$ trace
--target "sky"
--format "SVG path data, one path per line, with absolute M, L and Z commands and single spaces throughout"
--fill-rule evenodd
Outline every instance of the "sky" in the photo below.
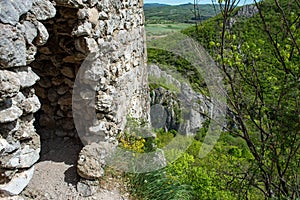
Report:
M 159 3 L 163 4 L 176 5 L 189 3 L 193 3 L 195 1 L 191 0 L 144 0 L 144 3 Z M 249 4 L 253 3 L 255 1 L 251 0 L 240 0 L 240 5 Z M 211 4 L 212 2 L 212 0 L 203 0 L 198 0 L 199 4 Z M 216 0 L 213 0 L 214 1 L 216 2 Z

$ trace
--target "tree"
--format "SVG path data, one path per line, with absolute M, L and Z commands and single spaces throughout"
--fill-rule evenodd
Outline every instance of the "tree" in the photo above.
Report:
M 300 43 L 299 20 L 299 0 L 282 1 L 274 0 L 270 1 L 254 2 L 259 14 L 248 20 L 243 20 L 230 27 L 230 20 L 236 12 L 238 1 L 234 0 L 225 0 L 220 2 L 221 16 L 219 23 L 220 33 L 210 44 L 211 51 L 215 56 L 224 75 L 228 97 L 228 106 L 233 115 L 228 120 L 232 122 L 233 126 L 226 126 L 227 132 L 243 139 L 246 143 L 253 157 L 246 171 L 240 174 L 231 174 L 232 177 L 237 178 L 262 192 L 266 198 L 295 199 L 300 197 L 299 191 L 300 153 L 300 71 L 299 67 L 300 55 L 299 47 Z

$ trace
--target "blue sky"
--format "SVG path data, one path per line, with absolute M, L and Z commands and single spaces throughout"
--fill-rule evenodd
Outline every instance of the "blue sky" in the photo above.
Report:
M 189 3 L 193 3 L 195 1 L 191 0 L 144 0 L 144 3 L 159 3 L 163 4 L 176 5 Z M 240 5 L 248 4 L 253 3 L 253 0 L 240 0 Z M 211 4 L 212 2 L 212 0 L 203 0 L 198 0 L 200 4 Z M 214 1 L 216 2 L 216 0 L 213 0 Z

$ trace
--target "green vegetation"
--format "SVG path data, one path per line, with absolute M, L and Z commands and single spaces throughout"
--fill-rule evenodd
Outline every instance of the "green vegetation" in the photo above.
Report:
M 144 138 L 145 136 L 145 132 L 148 131 L 147 128 L 148 124 L 147 123 L 144 119 L 137 119 L 130 116 L 127 116 L 127 120 L 126 125 L 124 132 L 119 134 L 117 138 L 117 139 L 119 143 L 119 147 L 129 151 L 131 151 L 135 153 L 140 153 L 149 152 L 153 150 L 153 146 L 154 138 L 152 137 Z
M 152 39 L 158 38 L 159 37 L 163 37 L 169 34 L 181 31 L 182 30 L 192 26 L 191 24 L 179 23 L 173 23 L 171 24 L 146 24 L 145 27 L 147 36 L 147 40 Z
M 153 90 L 161 87 L 167 90 L 177 93 L 179 93 L 180 89 L 181 88 L 178 88 L 174 85 L 168 81 L 167 82 L 166 78 L 162 78 L 164 77 L 158 78 L 153 76 L 149 76 L 148 79 L 149 79 L 149 83 L 150 91 L 152 91 Z
M 186 152 L 177 152 L 174 154 L 183 153 L 175 162 L 171 163 L 166 167 L 157 171 L 147 173 L 135 174 L 126 174 L 129 179 L 128 187 L 132 195 L 139 199 L 172 199 L 176 200 L 221 199 L 229 200 L 242 198 L 238 195 L 239 185 L 239 180 L 232 180 L 231 173 L 239 173 L 243 169 L 248 167 L 250 162 L 253 158 L 249 152 L 246 144 L 238 138 L 224 134 L 218 144 L 210 155 L 203 159 L 199 159 L 198 155 L 202 142 L 195 139 Z M 158 147 L 162 148 L 171 143 L 171 142 L 177 134 L 175 131 L 165 132 L 161 129 L 157 131 L 157 137 L 155 142 Z M 252 199 L 260 199 L 264 197 L 251 190 L 248 196 Z M 195 138 L 201 138 L 201 133 L 206 132 L 208 123 L 199 131 L 199 136 Z M 226 184 L 231 181 L 230 185 Z M 182 140 L 177 141 L 182 143 Z M 247 188 L 247 185 L 242 186 Z M 167 154 L 171 152 L 164 152 Z
M 188 62 L 188 61 L 181 57 L 170 52 L 165 51 L 160 49 L 148 48 L 148 62 L 157 64 L 160 66 L 164 66 L 168 69 L 166 70 L 171 70 L 175 71 L 181 75 L 191 86 L 194 90 L 200 93 L 207 95 L 209 95 L 209 93 L 206 87 L 206 84 L 203 78 L 197 68 Z
M 147 200 L 186 200 L 192 200 L 191 190 L 190 186 L 181 184 L 179 181 L 177 181 L 166 175 L 166 169 L 162 169 L 157 171 L 147 173 L 139 174 L 128 174 L 129 179 L 128 188 L 130 192 L 135 198 Z
M 174 130 L 168 131 L 170 132 L 166 132 L 162 129 L 160 129 L 156 132 L 156 136 L 157 136 L 155 140 L 155 144 L 156 144 L 158 148 L 162 148 L 169 144 L 174 138 L 178 133 Z
M 192 4 L 187 4 L 174 6 L 161 4 L 145 4 L 144 9 L 146 21 L 146 24 L 155 24 L 186 23 L 194 23 L 195 19 L 194 9 L 194 5 Z M 210 4 L 202 5 L 202 4 L 197 6 L 197 7 L 199 14 L 198 21 L 202 21 L 214 16 L 218 13 L 219 13 L 219 7 L 214 8 L 214 6 Z
M 198 40 L 218 63 L 218 67 L 224 73 L 224 82 L 228 97 L 228 104 L 229 114 L 227 120 L 227 126 L 213 150 L 204 158 L 199 158 L 198 155 L 209 125 L 209 117 L 197 134 L 187 151 L 164 151 L 167 158 L 183 153 L 176 161 L 171 163 L 165 168 L 155 172 L 131 175 L 129 187 L 133 194 L 140 199 L 191 199 L 195 200 L 204 199 L 252 199 L 256 200 L 265 199 L 280 199 L 289 200 L 300 199 L 300 122 L 300 65 L 300 15 L 299 2 L 295 0 L 266 0 L 257 4 L 258 12 L 255 16 L 249 18 L 240 16 L 235 24 L 229 27 L 230 18 L 238 12 L 235 1 L 225 0 L 221 6 L 222 13 L 201 23 L 197 27 L 190 27 L 182 32 Z M 204 93 L 205 85 L 202 78 L 185 59 L 171 53 L 156 49 L 148 49 L 150 62 L 161 64 L 170 70 L 176 71 L 183 75 L 190 83 L 196 91 Z M 158 130 L 155 142 L 158 148 L 162 148 L 171 143 L 177 133 Z M 187 142 L 183 136 L 174 146 Z M 150 42 L 163 42 L 154 40 Z M 165 85 L 162 81 L 161 86 Z
M 239 167 L 240 173 L 234 171 L 230 176 L 241 183 L 237 185 L 240 190 L 237 194 L 243 194 L 242 198 L 250 198 L 250 191 L 254 191 L 265 198 L 272 199 L 296 199 L 300 197 L 299 188 L 300 142 L 299 105 L 300 84 L 299 80 L 300 72 L 299 66 L 300 24 L 299 2 L 292 0 L 283 0 L 277 1 L 267 0 L 257 4 L 258 12 L 254 17 L 248 18 L 240 17 L 232 27 L 228 28 L 229 20 L 236 12 L 235 5 L 231 6 L 233 1 L 226 1 L 222 9 L 222 14 L 201 24 L 197 28 L 191 28 L 183 32 L 197 39 L 211 54 L 219 64 L 220 69 L 224 74 L 224 79 L 228 93 L 228 105 L 234 117 L 227 118 L 232 126 L 228 128 L 227 134 L 233 135 L 246 143 L 252 157 L 246 169 Z M 241 154 L 235 148 L 227 153 Z M 244 183 L 248 187 L 243 187 Z
M 167 5 L 161 4 L 145 4 L 144 8 L 145 18 L 146 20 L 145 27 L 148 41 L 174 33 L 182 30 L 192 26 L 197 22 L 203 21 L 216 15 L 219 11 L 218 6 L 214 7 L 213 5 L 197 5 L 197 14 L 199 19 L 195 20 L 194 8 L 193 4 L 189 4 L 174 6 Z

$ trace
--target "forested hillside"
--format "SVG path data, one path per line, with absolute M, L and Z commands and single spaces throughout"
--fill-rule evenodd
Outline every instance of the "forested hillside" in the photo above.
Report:
M 298 0 L 265 0 L 254 5 L 238 8 L 235 1 L 225 0 L 220 6 L 221 14 L 207 20 L 195 27 L 188 28 L 182 32 L 197 40 L 213 57 L 224 76 L 224 84 L 227 95 L 228 115 L 226 127 L 213 151 L 206 157 L 201 159 L 197 156 L 210 120 L 198 132 L 193 143 L 184 155 L 161 172 L 144 176 L 139 175 L 137 180 L 156 180 L 160 177 L 166 185 L 170 182 L 175 183 L 165 187 L 163 192 L 153 184 L 149 184 L 158 191 L 154 194 L 149 193 L 151 199 L 159 199 L 159 195 L 166 195 L 171 190 L 176 190 L 178 196 L 169 199 L 300 199 L 300 189 L 300 83 L 300 5 Z M 171 66 L 185 77 L 197 92 L 205 92 L 206 86 L 198 72 L 187 73 L 195 69 L 179 56 L 155 49 L 148 49 L 149 62 L 160 63 Z M 177 134 L 160 131 L 157 138 L 165 143 Z M 142 190 L 145 196 L 147 187 Z M 163 172 L 169 175 L 166 177 L 162 176 Z
M 150 24 L 173 23 L 194 23 L 196 19 L 196 21 L 202 21 L 207 19 L 216 15 L 216 13 L 219 13 L 219 9 L 218 6 L 214 7 L 213 5 L 209 4 L 197 5 L 196 8 L 196 14 L 195 12 L 195 8 L 193 4 L 174 5 L 156 4 L 145 4 L 144 8 L 146 23 Z

